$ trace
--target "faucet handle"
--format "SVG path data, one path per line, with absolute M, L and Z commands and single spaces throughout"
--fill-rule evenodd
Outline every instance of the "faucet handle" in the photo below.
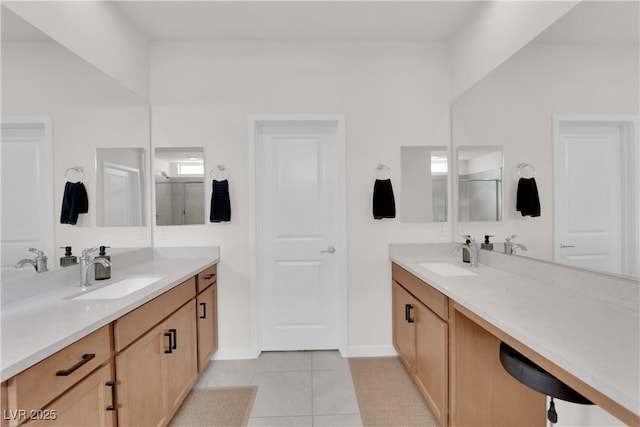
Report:
M 35 253 L 38 256 L 36 257 L 40 257 L 44 256 L 44 251 L 42 251 L 32 247 L 31 246 L 28 250 L 31 252 Z
M 512 238 L 513 239 L 517 237 L 514 233 L 514 235 L 509 236 L 511 237 L 506 237 L 506 242 L 510 242 Z

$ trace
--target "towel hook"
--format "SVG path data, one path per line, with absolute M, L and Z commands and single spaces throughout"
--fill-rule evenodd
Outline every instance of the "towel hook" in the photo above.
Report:
M 384 164 L 380 163 L 376 167 L 374 171 L 374 178 L 379 179 L 388 179 L 390 178 L 392 174 L 391 169 L 390 167 Z
M 525 176 L 525 178 L 532 178 L 536 176 L 536 169 L 531 164 L 525 163 L 520 163 L 517 165 L 518 169 L 518 173 L 519 177 L 523 177 L 522 173 L 525 168 L 529 168 L 530 169 L 530 173 L 528 177 Z
M 214 167 L 214 168 L 210 170 L 210 177 L 219 178 L 224 180 L 229 178 L 229 173 L 224 164 L 219 164 Z
M 73 171 L 77 174 L 80 174 L 80 178 L 75 181 L 76 182 L 83 182 L 84 176 L 84 168 L 80 166 L 73 166 L 75 167 L 70 167 L 66 170 L 64 175 L 68 182 L 72 180 L 69 177 L 69 172 Z

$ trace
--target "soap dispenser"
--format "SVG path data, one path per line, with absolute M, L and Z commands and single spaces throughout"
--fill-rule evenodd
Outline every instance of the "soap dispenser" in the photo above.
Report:
M 63 267 L 74 265 L 78 263 L 78 261 L 77 257 L 72 255 L 72 247 L 70 246 L 66 246 L 64 247 L 60 247 L 65 249 L 65 255 L 62 257 L 60 257 L 60 266 Z
M 464 263 L 469 263 L 471 262 L 471 258 L 469 250 L 469 245 L 471 242 L 471 236 L 469 235 L 465 235 L 465 245 L 462 246 L 462 259 Z
M 495 237 L 492 235 L 485 235 L 484 238 L 484 243 L 481 244 L 481 249 L 489 250 L 493 250 L 493 243 L 491 243 L 489 239 L 491 237 Z
M 103 280 L 111 278 L 111 267 L 106 267 L 99 263 L 95 263 L 95 280 Z M 99 246 L 99 255 L 94 258 L 103 258 L 109 261 L 111 259 L 109 255 L 106 255 L 105 249 L 110 247 L 108 246 Z

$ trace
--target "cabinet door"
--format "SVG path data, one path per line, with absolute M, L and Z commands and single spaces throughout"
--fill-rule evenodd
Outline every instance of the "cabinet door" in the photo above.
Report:
M 119 402 L 118 421 L 118 426 L 159 426 L 166 425 L 168 421 L 167 410 L 166 357 L 170 355 L 163 353 L 169 348 L 168 339 L 165 335 L 166 330 L 164 322 L 149 331 L 130 346 L 115 357 L 118 382 L 118 398 Z
M 417 303 L 415 311 L 416 343 L 416 358 L 415 375 L 416 383 L 439 422 L 440 426 L 447 426 L 448 392 L 448 325 L 430 310 L 421 303 Z
M 165 321 L 165 332 L 173 334 L 171 341 L 172 347 L 169 353 L 165 353 L 166 367 L 165 377 L 167 381 L 168 399 L 168 412 L 171 417 L 179 407 L 186 396 L 190 391 L 197 375 L 197 345 L 195 300 L 192 300 Z
M 217 349 L 217 286 L 213 284 L 197 296 L 197 317 L 198 349 L 198 373 L 202 372 L 207 365 L 211 357 Z
M 414 297 L 405 290 L 404 288 L 394 281 L 392 285 L 393 337 L 394 345 L 399 354 L 401 360 L 409 372 L 413 373 L 415 366 L 415 325 L 414 321 L 416 301 Z
M 39 419 L 33 419 L 25 424 L 25 426 L 54 426 L 69 427 L 73 426 L 84 427 L 94 426 L 99 427 L 115 427 L 116 411 L 109 409 L 114 405 L 112 390 L 110 385 L 112 378 L 112 364 L 107 364 L 97 370 L 72 388 L 67 392 L 44 409 L 33 414 Z

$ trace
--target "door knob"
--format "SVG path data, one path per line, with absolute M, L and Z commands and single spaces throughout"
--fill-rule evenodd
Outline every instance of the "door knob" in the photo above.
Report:
M 336 249 L 335 248 L 334 246 L 330 246 L 325 250 L 323 250 L 319 252 L 326 253 L 334 253 Z
M 562 242 L 560 245 L 560 248 L 575 248 L 575 246 L 573 245 L 564 245 Z

